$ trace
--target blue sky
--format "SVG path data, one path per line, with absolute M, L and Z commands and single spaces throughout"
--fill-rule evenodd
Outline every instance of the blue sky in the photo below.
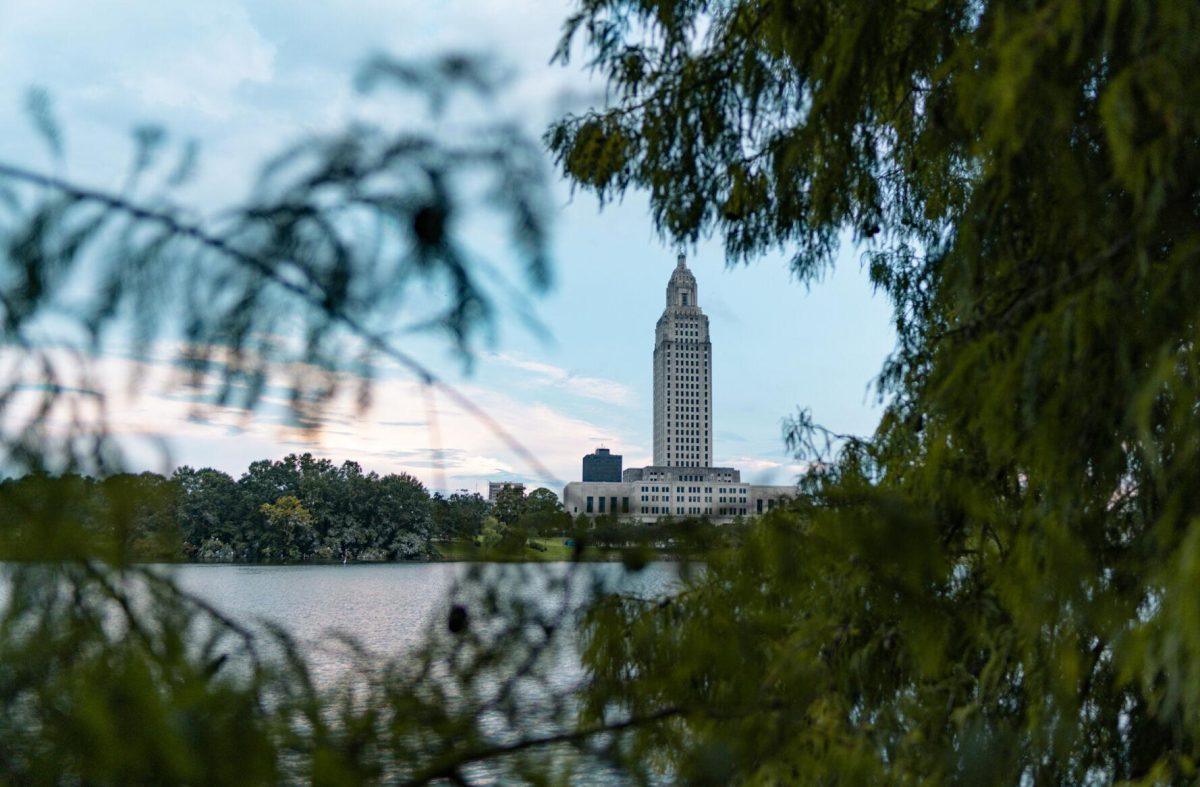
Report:
M 217 205 L 241 194 L 257 162 L 296 135 L 336 126 L 361 112 L 385 123 L 402 112 L 355 96 L 351 81 L 356 67 L 374 51 L 412 58 L 449 50 L 490 52 L 518 73 L 503 106 L 538 134 L 569 97 L 599 100 L 601 87 L 577 67 L 551 66 L 548 61 L 570 3 L 528 0 L 418 3 L 372 0 L 323 3 L 292 0 L 122 1 L 4 0 L 0 21 L 0 120 L 9 131 L 0 142 L 0 159 L 44 163 L 35 135 L 23 132 L 22 97 L 32 84 L 49 90 L 64 124 L 69 175 L 101 186 L 118 183 L 129 157 L 129 130 L 151 120 L 178 136 L 196 136 L 203 142 L 202 174 L 189 195 L 198 206 Z M 550 340 L 528 331 L 511 314 L 501 319 L 496 343 L 482 349 L 471 374 L 463 374 L 432 341 L 416 341 L 410 349 L 445 372 L 541 457 L 559 481 L 577 479 L 580 457 L 600 442 L 625 455 L 626 467 L 650 461 L 652 334 L 676 251 L 656 237 L 640 193 L 600 210 L 595 200 L 556 182 L 554 240 L 556 287 L 534 305 Z M 780 421 L 799 407 L 810 407 L 819 421 L 841 432 L 869 433 L 880 415 L 868 387 L 893 343 L 886 300 L 872 293 L 854 248 L 843 248 L 836 270 L 809 288 L 791 279 L 782 252 L 747 266 L 728 269 L 718 241 L 685 250 L 700 286 L 700 303 L 710 317 L 714 349 L 715 461 L 742 467 L 749 479 L 786 483 L 797 472 L 782 443 Z M 134 396 L 121 388 L 112 405 L 113 430 L 127 437 L 132 463 L 160 471 L 176 464 L 211 465 L 238 474 L 250 460 L 304 449 L 385 472 L 406 470 L 439 487 L 474 489 L 490 478 L 542 481 L 469 417 L 444 401 L 437 404 L 445 470 L 435 471 L 424 400 L 412 381 L 396 374 L 380 383 L 373 410 L 360 416 L 334 405 L 327 430 L 315 438 L 289 432 L 274 419 L 217 411 L 197 420 L 173 390 L 170 377 L 115 355 L 97 360 L 99 372 L 115 381 L 132 374 L 151 381 Z M 489 229 L 479 227 L 480 245 L 488 246 Z

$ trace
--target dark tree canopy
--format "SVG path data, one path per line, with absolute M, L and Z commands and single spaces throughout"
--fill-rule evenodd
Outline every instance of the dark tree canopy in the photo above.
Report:
M 62 476 L 31 475 L 0 481 L 0 517 L 9 525 L 0 546 L 0 560 L 29 554 L 19 544 L 34 544 L 38 529 L 46 528 L 49 507 L 61 511 L 50 522 L 57 527 L 59 518 L 73 520 L 83 530 L 104 541 L 129 561 L 266 562 L 270 563 L 376 561 L 427 559 L 437 556 L 430 541 L 437 535 L 429 494 L 417 479 L 406 474 L 365 473 L 355 461 L 338 464 L 306 454 L 291 454 L 278 461 L 256 460 L 238 480 L 213 469 L 178 468 L 169 478 L 152 473 L 114 475 L 100 480 L 70 474 Z

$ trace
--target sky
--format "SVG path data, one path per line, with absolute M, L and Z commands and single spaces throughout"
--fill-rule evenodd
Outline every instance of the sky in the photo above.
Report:
M 0 123 L 10 131 L 0 138 L 0 159 L 51 167 L 23 116 L 24 96 L 32 85 L 49 91 L 64 129 L 67 175 L 101 187 L 119 182 L 130 157 L 130 130 L 141 123 L 156 122 L 177 138 L 195 136 L 203 145 L 200 174 L 190 194 L 199 206 L 223 204 L 244 192 L 259 161 L 279 149 L 279 141 L 342 124 L 364 112 L 383 123 L 400 122 L 405 113 L 358 97 L 351 82 L 356 69 L 374 52 L 412 59 L 448 51 L 486 52 L 515 74 L 503 107 L 536 135 L 570 102 L 601 99 L 602 86 L 575 62 L 566 67 L 548 62 L 571 4 L 549 0 L 442 0 L 433 4 L 387 0 L 207 0 L 203 3 L 162 0 L 0 0 Z M 216 408 L 198 414 L 170 372 L 171 346 L 160 347 L 158 357 L 131 358 L 115 352 L 96 360 L 97 373 L 114 381 L 135 378 L 143 383 L 136 391 L 114 384 L 109 407 L 112 431 L 126 441 L 131 466 L 163 472 L 182 464 L 217 467 L 237 477 L 251 461 L 304 450 L 381 472 L 410 472 L 435 489 L 486 490 L 487 480 L 518 480 L 555 488 L 579 477 L 581 456 L 601 444 L 624 456 L 626 468 L 651 461 L 653 333 L 677 250 L 656 235 L 642 193 L 603 207 L 557 179 L 553 186 L 554 288 L 533 305 L 546 334 L 529 330 L 513 313 L 501 316 L 494 342 L 481 348 L 470 370 L 448 360 L 444 346 L 417 340 L 408 348 L 494 416 L 542 461 L 552 477 L 536 472 L 468 414 L 442 398 L 430 403 L 420 386 L 397 370 L 377 382 L 371 410 L 359 413 L 348 401 L 334 401 L 320 434 L 297 433 L 280 418 Z M 805 286 L 789 275 L 785 249 L 744 266 L 728 267 L 718 238 L 684 249 L 699 284 L 699 303 L 709 318 L 713 347 L 714 462 L 742 469 L 745 480 L 788 484 L 801 468 L 783 446 L 781 421 L 799 408 L 810 408 L 817 421 L 840 433 L 870 433 L 881 414 L 870 386 L 895 341 L 884 296 L 873 293 L 856 249 L 844 244 L 835 267 L 823 280 Z

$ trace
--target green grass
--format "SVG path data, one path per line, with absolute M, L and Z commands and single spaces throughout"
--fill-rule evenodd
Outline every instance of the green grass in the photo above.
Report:
M 536 538 L 530 540 L 546 547 L 544 551 L 527 546 L 518 553 L 498 553 L 477 547 L 473 542 L 466 540 L 458 540 L 447 542 L 436 542 L 434 545 L 442 560 L 453 561 L 538 562 L 557 562 L 573 560 L 574 548 L 564 544 L 564 539 L 560 537 L 553 538 Z M 620 560 L 620 554 L 618 550 L 596 549 L 589 548 L 581 555 L 584 561 L 613 561 Z

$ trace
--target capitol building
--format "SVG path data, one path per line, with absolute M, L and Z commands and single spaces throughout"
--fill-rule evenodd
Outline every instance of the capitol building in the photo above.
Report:
M 696 280 L 681 254 L 666 287 L 666 306 L 656 325 L 653 358 L 653 466 L 621 470 L 621 457 L 603 448 L 583 459 L 583 480 L 566 484 L 562 497 L 566 512 L 574 516 L 581 513 L 594 516 L 610 514 L 649 522 L 663 516 L 705 516 L 715 521 L 728 521 L 737 516 L 753 516 L 767 512 L 795 492 L 795 486 L 771 486 L 742 483 L 739 469 L 713 466 L 712 351 L 708 319 L 700 307 Z

